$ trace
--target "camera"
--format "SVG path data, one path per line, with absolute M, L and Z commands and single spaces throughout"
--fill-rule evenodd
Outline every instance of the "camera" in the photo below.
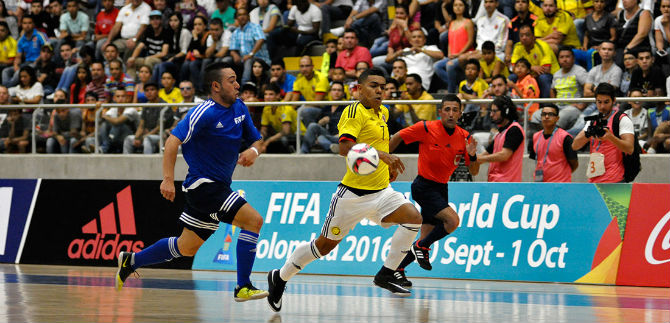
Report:
M 607 120 L 600 112 L 599 114 L 586 117 L 584 117 L 585 122 L 591 121 L 591 123 L 584 133 L 587 138 L 592 137 L 600 137 L 604 136 L 606 132 L 605 128 L 607 127 Z
M 400 98 L 401 96 L 401 92 L 399 91 L 394 91 L 396 92 L 391 92 L 391 98 L 396 99 Z

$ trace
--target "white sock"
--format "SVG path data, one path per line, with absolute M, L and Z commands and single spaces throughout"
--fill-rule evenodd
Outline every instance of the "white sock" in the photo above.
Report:
M 307 265 L 318 258 L 322 257 L 318 249 L 316 248 L 314 239 L 312 241 L 304 243 L 299 245 L 295 250 L 287 259 L 287 260 L 280 270 L 280 278 L 285 281 L 289 280 Z
M 409 251 L 411 246 L 414 241 L 421 226 L 420 224 L 400 224 L 396 230 L 392 238 L 390 250 L 388 255 L 383 266 L 392 270 L 396 270 Z

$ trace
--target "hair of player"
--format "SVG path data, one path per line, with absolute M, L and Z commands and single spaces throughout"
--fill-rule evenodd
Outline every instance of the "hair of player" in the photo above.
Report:
M 380 76 L 385 79 L 385 73 L 377 67 L 373 67 L 373 68 L 368 69 L 361 74 L 358 79 L 359 84 L 364 84 L 369 76 Z
M 211 87 L 212 83 L 217 82 L 221 82 L 223 75 L 223 69 L 230 68 L 232 69 L 232 66 L 230 64 L 222 62 L 214 62 L 216 63 L 210 64 L 206 67 L 205 72 L 204 83 L 207 94 L 211 94 Z

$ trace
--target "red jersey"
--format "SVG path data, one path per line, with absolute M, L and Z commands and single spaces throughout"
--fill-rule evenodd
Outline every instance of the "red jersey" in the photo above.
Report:
M 455 169 L 457 168 L 461 158 L 463 158 L 467 155 L 466 146 L 466 139 L 469 143 L 471 139 L 470 133 L 456 125 L 453 134 L 449 135 L 440 120 L 419 122 L 402 130 L 398 133 L 405 143 L 419 142 L 418 174 L 426 179 L 440 183 L 447 183 Z M 465 158 L 465 163 L 469 166 L 469 158 Z
M 120 10 L 114 7 L 109 13 L 104 10 L 100 11 L 96 18 L 94 34 L 107 35 L 111 32 L 111 30 L 115 23 L 117 16 Z
M 356 46 L 350 53 L 347 49 L 339 53 L 336 62 L 336 67 L 341 67 L 348 71 L 355 70 L 355 67 L 358 62 L 363 61 L 367 62 L 370 67 L 373 67 L 371 55 L 368 49 L 364 47 L 360 46 Z

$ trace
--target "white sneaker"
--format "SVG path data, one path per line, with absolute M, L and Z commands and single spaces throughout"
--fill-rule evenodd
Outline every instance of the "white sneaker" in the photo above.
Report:
M 336 28 L 330 29 L 330 33 L 331 33 L 337 37 L 343 36 L 345 29 L 344 27 L 338 27 Z

